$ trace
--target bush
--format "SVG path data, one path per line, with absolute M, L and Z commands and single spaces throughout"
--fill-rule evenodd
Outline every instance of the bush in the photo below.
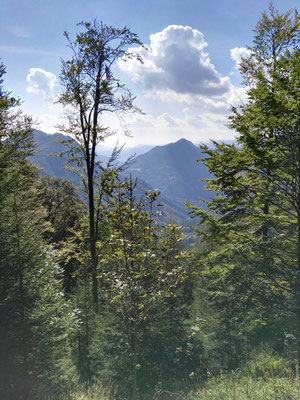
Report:
M 256 350 L 250 355 L 250 359 L 246 362 L 242 368 L 243 372 L 247 375 L 255 379 L 258 378 L 274 377 L 275 376 L 279 377 L 290 376 L 291 371 L 295 369 L 295 361 L 293 360 L 286 359 L 281 356 L 268 347 L 264 346 Z

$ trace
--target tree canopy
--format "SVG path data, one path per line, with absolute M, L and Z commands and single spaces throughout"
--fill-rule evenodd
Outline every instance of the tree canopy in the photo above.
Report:
M 193 217 L 198 219 L 195 243 L 187 242 L 184 230 L 173 219 L 161 218 L 164 209 L 157 190 L 141 193 L 133 179 L 121 177 L 126 166 L 116 162 L 121 149 L 115 149 L 106 165 L 96 158 L 97 145 L 113 132 L 105 123 L 105 114 L 114 114 L 122 123 L 124 114 L 137 111 L 131 91 L 114 74 L 116 61 L 140 56 L 127 49 L 141 42 L 127 27 L 117 29 L 96 20 L 81 23 L 74 39 L 65 33 L 71 53 L 70 59 L 62 61 L 60 101 L 65 108 L 68 122 L 61 128 L 77 140 L 76 145 L 66 142 L 71 169 L 82 177 L 81 193 L 68 180 L 40 176 L 37 168 L 27 158 L 34 152 L 32 119 L 22 113 L 20 100 L 11 96 L 4 86 L 5 66 L 0 62 L 0 395 L 3 399 L 26 400 L 105 398 L 138 400 L 190 398 L 190 394 L 218 374 L 233 371 L 238 375 L 246 373 L 260 385 L 272 377 L 285 375 L 296 383 L 296 360 L 300 361 L 300 165 L 299 96 L 300 56 L 299 47 L 299 16 L 296 10 L 281 14 L 270 5 L 269 12 L 263 13 L 255 29 L 249 57 L 242 59 L 241 72 L 244 78 L 247 102 L 233 109 L 228 124 L 238 135 L 233 144 L 213 142 L 213 146 L 201 145 L 205 164 L 212 176 L 206 183 L 215 196 L 202 207 L 189 205 Z

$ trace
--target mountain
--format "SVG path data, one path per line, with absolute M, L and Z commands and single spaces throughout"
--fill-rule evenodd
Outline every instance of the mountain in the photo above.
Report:
M 68 148 L 61 141 L 73 141 L 76 147 L 76 141 L 70 136 L 59 133 L 49 134 L 35 129 L 33 139 L 36 145 L 35 154 L 31 157 L 31 161 L 41 169 L 40 174 L 43 175 L 48 175 L 52 177 L 60 177 L 68 179 L 76 185 L 80 184 L 80 178 L 73 172 L 65 168 L 67 157 L 66 153 L 59 157 L 58 154 L 65 152 Z M 104 163 L 109 160 L 109 152 L 108 155 L 101 155 L 101 161 Z M 70 165 L 76 167 L 75 163 Z
M 137 156 L 141 154 L 143 154 L 147 152 L 155 146 L 145 145 L 139 145 L 135 147 L 128 147 L 124 146 L 121 153 L 120 152 L 120 156 L 119 160 L 124 163 L 129 158 L 133 156 Z M 100 147 L 98 150 L 99 159 L 102 160 L 104 155 L 104 157 L 108 157 L 112 154 L 113 148 L 108 148 Z
M 40 168 L 41 168 L 40 173 L 42 175 L 48 175 L 52 177 L 60 177 L 68 179 L 72 181 L 77 186 L 80 182 L 80 178 L 74 173 L 64 168 L 67 157 L 65 154 L 60 157 L 56 156 L 62 152 L 66 151 L 67 147 L 58 141 L 74 140 L 70 137 L 59 133 L 51 134 L 51 135 L 35 129 L 33 139 L 36 144 L 35 153 L 31 158 L 31 162 L 35 164 Z
M 157 146 L 146 152 L 135 157 L 132 163 L 129 167 L 123 174 L 128 177 L 137 178 L 136 197 L 139 198 L 147 190 L 158 189 L 161 193 L 159 201 L 165 205 L 164 209 L 165 219 L 167 219 L 171 216 L 175 217 L 179 223 L 185 225 L 191 223 L 187 221 L 187 212 L 184 206 L 184 201 L 188 201 L 193 204 L 198 205 L 200 197 L 209 198 L 209 192 L 205 192 L 204 188 L 205 184 L 199 180 L 209 176 L 207 169 L 202 163 L 195 160 L 202 158 L 201 150 L 188 140 L 182 139 L 174 143 L 163 146 Z M 50 135 L 37 130 L 34 133 L 34 140 L 36 143 L 36 153 L 31 157 L 31 161 L 40 167 L 42 175 L 56 176 L 69 179 L 78 187 L 81 181 L 76 174 L 64 168 L 67 156 L 58 157 L 54 155 L 66 150 L 66 146 L 58 141 L 72 140 L 71 137 L 58 133 Z M 100 154 L 99 158 L 105 163 L 109 158 L 108 154 Z M 131 153 L 134 153 L 134 149 L 130 149 Z
M 148 183 L 154 188 L 159 189 L 164 196 L 170 199 L 175 203 L 183 207 L 186 200 L 194 204 L 199 204 L 199 197 L 206 199 L 210 197 L 210 193 L 205 190 L 205 183 L 200 180 L 209 177 L 209 174 L 206 167 L 203 163 L 196 161 L 204 157 L 200 149 L 191 142 L 185 139 L 180 139 L 179 141 L 162 146 L 157 146 L 146 153 L 136 157 L 133 163 L 125 173 L 133 175 L 131 177 L 142 179 Z

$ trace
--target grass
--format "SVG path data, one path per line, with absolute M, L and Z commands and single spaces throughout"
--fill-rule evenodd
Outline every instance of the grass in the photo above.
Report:
M 62 400 L 115 400 L 107 394 L 107 390 L 104 390 L 100 383 L 95 383 L 87 388 L 83 386 L 79 386 L 69 395 L 63 398 Z M 56 398 L 52 396 L 47 400 L 56 400 Z
M 187 398 L 179 397 L 175 394 L 169 393 L 165 398 L 163 393 L 153 398 L 160 400 L 171 399 L 194 400 L 300 400 L 300 376 L 296 377 L 292 372 L 288 372 L 283 376 L 274 376 L 267 374 L 263 377 L 255 378 L 248 376 L 239 371 L 233 373 L 212 378 L 205 384 L 203 388 Z M 79 388 L 71 395 L 65 398 L 65 400 L 114 400 L 114 396 L 109 396 L 105 390 L 97 383 L 87 389 Z
M 191 399 L 196 400 L 300 400 L 300 379 L 293 377 L 291 373 L 290 376 L 282 377 L 266 376 L 262 378 L 255 379 L 238 373 L 233 373 L 228 375 L 213 378 L 207 382 L 204 388 L 197 392 L 197 394 Z

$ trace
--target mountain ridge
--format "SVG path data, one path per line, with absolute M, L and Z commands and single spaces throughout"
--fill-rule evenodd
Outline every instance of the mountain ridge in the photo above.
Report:
M 178 219 L 179 223 L 187 225 L 188 213 L 185 209 L 185 200 L 196 205 L 200 204 L 200 198 L 208 199 L 209 195 L 204 189 L 205 183 L 200 180 L 209 177 L 209 174 L 206 167 L 203 163 L 196 161 L 204 157 L 200 149 L 191 142 L 183 138 L 175 142 L 170 143 L 166 145 L 156 146 L 142 154 L 137 155 L 130 164 L 128 168 L 122 174 L 124 178 L 130 176 L 138 181 L 137 192 L 139 196 L 145 190 L 157 189 L 161 192 L 160 201 L 165 204 L 165 213 Z M 76 186 L 80 187 L 80 178 L 73 172 L 65 168 L 65 164 L 68 156 L 64 154 L 60 157 L 56 157 L 52 154 L 64 152 L 67 148 L 58 141 L 73 140 L 71 137 L 58 133 L 50 135 L 40 131 L 34 131 L 34 140 L 36 143 L 36 152 L 31 158 L 32 162 L 39 166 L 41 175 L 46 175 L 64 178 L 71 180 Z M 105 163 L 109 157 L 101 154 L 101 159 Z
M 184 204 L 184 201 L 194 202 L 198 203 L 200 198 L 209 199 L 209 192 L 205 192 L 205 184 L 201 180 L 209 177 L 210 175 L 205 165 L 197 160 L 203 158 L 202 150 L 186 139 L 181 139 L 178 141 L 162 146 L 156 146 L 146 153 L 138 156 L 134 159 L 132 164 L 127 170 L 133 177 L 142 179 L 149 183 L 152 187 L 159 189 L 165 196 Z

